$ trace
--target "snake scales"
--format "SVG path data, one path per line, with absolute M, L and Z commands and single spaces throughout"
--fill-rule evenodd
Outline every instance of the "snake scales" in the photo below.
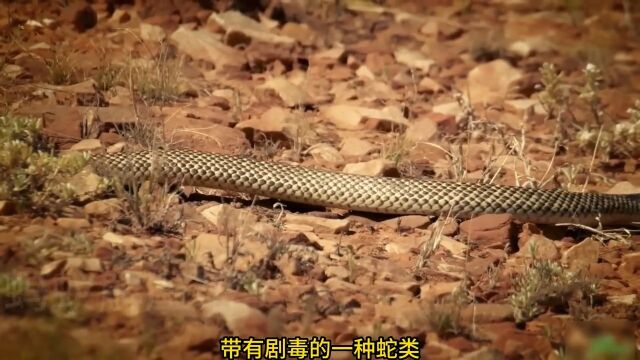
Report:
M 200 152 L 188 150 L 168 150 L 98 155 L 93 156 L 95 170 L 104 175 L 143 178 L 150 176 L 152 172 L 160 179 L 187 185 L 200 186 L 242 192 L 306 204 L 389 214 L 417 214 L 436 215 L 449 213 L 463 217 L 494 213 L 509 213 L 519 220 L 546 224 L 568 222 L 592 225 L 597 223 L 596 216 L 604 224 L 629 224 L 640 219 L 640 194 L 616 195 L 593 193 L 575 193 L 558 190 L 547 190 L 486 184 L 477 184 L 406 178 L 373 177 L 314 169 L 274 162 L 258 161 L 247 157 Z

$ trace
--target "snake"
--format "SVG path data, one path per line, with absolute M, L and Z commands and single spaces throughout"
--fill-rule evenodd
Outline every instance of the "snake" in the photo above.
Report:
M 463 218 L 469 218 L 485 214 L 510 214 L 515 220 L 541 224 L 568 223 L 586 225 L 627 225 L 640 220 L 640 194 L 609 194 L 589 192 L 571 192 L 560 189 L 548 189 L 468 182 L 458 182 L 428 178 L 369 176 L 309 167 L 281 162 L 257 160 L 249 156 L 214 153 L 182 149 L 170 149 L 98 154 L 91 157 L 95 169 L 101 175 L 130 179 L 148 179 L 153 176 L 155 180 L 243 193 L 297 203 L 362 212 L 403 215 L 452 215 Z

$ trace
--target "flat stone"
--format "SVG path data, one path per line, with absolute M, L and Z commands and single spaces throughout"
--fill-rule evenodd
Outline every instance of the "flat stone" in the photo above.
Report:
M 447 236 L 452 236 L 458 232 L 459 226 L 457 222 L 452 218 L 448 218 L 444 219 L 440 218 L 433 223 L 428 226 L 427 229 L 436 231 L 435 230 L 440 228 L 441 234 Z
M 474 322 L 483 323 L 505 321 L 509 321 L 513 320 L 513 309 L 511 305 L 507 304 L 485 303 L 481 303 L 479 304 L 471 304 L 462 309 L 461 314 L 463 321 L 469 323 Z
M 40 275 L 43 277 L 47 278 L 52 277 L 58 275 L 65 266 L 66 260 L 62 259 L 58 260 L 55 260 L 47 263 L 42 266 L 40 270 Z
M 532 234 L 524 245 L 519 250 L 518 254 L 528 259 L 547 260 L 557 260 L 559 257 L 559 252 L 554 241 L 538 234 Z
M 215 316 L 221 316 L 229 329 L 234 335 L 241 336 L 263 336 L 267 330 L 267 317 L 260 311 L 244 303 L 230 300 L 221 299 L 205 303 L 201 306 L 202 317 L 207 318 Z
M 250 226 L 256 223 L 258 219 L 257 215 L 245 209 L 238 209 L 226 204 L 219 204 L 207 208 L 201 211 L 200 214 L 223 231 L 230 231 L 233 233 L 240 228 Z
M 612 278 L 616 277 L 616 272 L 611 263 L 604 262 L 599 263 L 593 263 L 589 265 L 589 274 L 595 278 L 599 279 Z M 619 269 L 623 267 L 621 266 Z
M 466 220 L 460 224 L 460 233 L 466 235 L 470 243 L 478 244 L 481 247 L 485 248 L 489 247 L 498 248 L 504 248 L 506 244 L 510 243 L 512 232 L 512 216 L 508 214 L 486 214 Z
M 431 141 L 437 133 L 438 130 L 437 123 L 429 118 L 425 117 L 414 122 L 410 124 L 406 131 L 405 139 L 414 143 Z
M 83 258 L 82 270 L 88 272 L 94 272 L 99 273 L 103 271 L 103 267 L 100 259 L 96 258 Z
M 113 245 L 119 245 L 127 247 L 139 246 L 143 246 L 145 243 L 143 240 L 131 235 L 121 235 L 111 232 L 106 232 L 102 237 L 103 240 Z
M 102 145 L 99 139 L 83 139 L 69 148 L 69 150 L 76 151 L 87 151 L 94 150 L 102 148 Z
M 345 280 L 349 278 L 349 272 L 345 267 L 341 266 L 329 266 L 325 269 L 325 273 L 328 278 L 335 277 Z
M 587 270 L 591 264 L 598 263 L 599 253 L 601 245 L 598 241 L 588 238 L 566 250 L 562 256 L 562 263 L 572 271 Z
M 120 210 L 122 205 L 122 201 L 117 198 L 106 199 L 93 201 L 88 203 L 84 206 L 84 210 L 86 214 L 90 216 L 101 217 L 115 217 Z
M 72 230 L 78 230 L 88 228 L 91 226 L 89 222 L 85 219 L 81 218 L 59 218 L 56 220 L 56 224 L 61 227 L 65 229 Z
M 361 175 L 372 176 L 382 176 L 387 174 L 390 172 L 395 171 L 395 167 L 392 161 L 384 159 L 375 159 L 364 162 L 350 163 L 345 165 L 343 169 L 344 173 Z
M 439 245 L 449 251 L 452 255 L 457 256 L 463 256 L 468 249 L 467 245 L 461 242 L 455 240 L 449 237 L 450 236 L 441 235 L 441 237 Z
M 440 297 L 444 295 L 450 294 L 454 291 L 461 285 L 461 281 L 455 281 L 453 282 L 444 282 L 426 283 L 420 287 L 420 297 L 423 299 L 435 300 Z
M 66 272 L 67 271 L 77 269 L 87 272 L 94 272 L 99 273 L 103 271 L 102 263 L 101 263 L 100 259 L 96 258 L 87 258 L 74 257 L 66 259 L 64 268 Z
M 395 231 L 405 231 L 418 228 L 426 228 L 429 223 L 430 225 L 431 219 L 429 216 L 417 215 L 405 215 L 407 216 L 402 216 L 383 221 L 382 224 L 386 225 Z
M 177 321 L 183 321 L 194 320 L 198 319 L 198 312 L 195 307 L 191 304 L 185 303 L 180 301 L 172 300 L 160 300 L 152 302 L 152 306 L 155 311 Z
M 465 263 L 464 268 L 467 273 L 471 278 L 475 279 L 479 278 L 487 272 L 492 265 L 496 265 L 500 259 L 494 257 L 482 258 L 476 257 Z
M 337 234 L 347 232 L 350 226 L 350 221 L 345 219 L 329 219 L 306 215 L 294 214 L 290 213 L 286 215 L 285 222 L 312 226 L 315 232 L 325 232 Z
M 639 268 L 640 270 L 640 252 L 635 252 L 633 253 L 626 254 L 622 256 L 622 262 L 618 270 L 625 273 L 630 274 L 635 274 Z
M 612 295 L 607 297 L 607 301 L 614 304 L 633 305 L 637 300 L 637 295 L 635 294 L 629 294 L 627 295 Z
M 343 140 L 340 150 L 340 154 L 346 157 L 350 157 L 359 158 L 369 155 L 377 149 L 375 145 L 365 140 L 354 137 L 355 138 L 347 138 Z

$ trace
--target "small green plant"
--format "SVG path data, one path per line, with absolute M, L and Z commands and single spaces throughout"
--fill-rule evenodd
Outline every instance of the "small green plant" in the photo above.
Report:
M 564 307 L 569 306 L 569 302 L 573 300 L 589 299 L 595 294 L 597 286 L 593 281 L 579 274 L 567 270 L 555 262 L 544 260 L 538 260 L 534 258 L 522 274 L 518 275 L 514 281 L 514 292 L 509 299 L 513 309 L 516 322 L 522 323 L 532 319 L 552 307 Z
M 393 162 L 396 167 L 405 161 L 411 150 L 414 145 L 412 142 L 407 139 L 405 135 L 400 133 L 392 132 L 390 141 L 383 145 L 382 157 Z
M 453 336 L 461 334 L 464 328 L 462 324 L 460 315 L 461 311 L 461 305 L 451 302 L 440 303 L 434 304 L 430 307 L 428 316 L 427 318 L 430 326 L 439 336 L 444 337 Z
M 11 313 L 16 311 L 16 309 L 22 309 L 26 304 L 26 296 L 29 285 L 25 278 L 9 273 L 0 273 L 0 313 Z
M 75 255 L 85 255 L 90 254 L 93 249 L 93 242 L 84 234 L 80 233 L 76 233 L 69 235 L 59 235 L 47 232 L 37 237 L 25 237 L 21 242 L 21 246 L 27 263 L 31 265 L 38 266 L 53 259 L 52 255 L 57 252 L 71 253 Z
M 68 295 L 69 294 L 52 294 L 45 299 L 47 312 L 57 319 L 61 320 L 78 321 L 83 321 L 87 315 L 87 311 L 82 305 L 82 303 Z
M 115 189 L 116 195 L 120 198 L 124 199 L 124 216 L 122 219 L 130 222 L 134 229 L 151 233 L 178 233 L 182 228 L 181 217 L 181 213 L 177 212 L 176 205 L 179 200 L 177 194 L 171 190 L 172 186 L 169 182 L 160 180 L 157 176 L 151 175 L 149 179 L 145 181 L 140 181 L 140 179 L 126 179 L 115 177 L 113 183 Z
M 76 80 L 75 75 L 75 71 L 72 63 L 70 59 L 67 55 L 56 54 L 53 58 L 46 61 L 49 73 L 49 80 L 52 84 L 57 85 L 65 85 L 72 84 Z
M 466 286 L 460 286 L 450 294 L 447 298 L 440 302 L 435 303 L 430 306 L 426 315 L 428 323 L 437 334 L 442 337 L 456 336 L 464 333 L 466 329 L 462 321 L 461 314 L 463 306 L 469 303 Z
M 130 63 L 129 70 L 130 87 L 135 89 L 141 98 L 152 103 L 163 104 L 167 103 L 175 99 L 179 95 L 179 90 L 178 86 L 180 78 L 180 62 L 173 55 L 168 45 L 161 43 L 159 52 L 153 60 L 149 60 L 141 59 Z
M 589 63 L 583 71 L 586 80 L 584 86 L 572 86 L 565 83 L 563 73 L 557 70 L 553 64 L 546 63 L 540 68 L 541 80 L 541 90 L 539 94 L 539 101 L 549 118 L 555 118 L 557 122 L 558 141 L 565 146 L 570 146 L 580 152 L 600 153 L 607 157 L 637 157 L 640 153 L 640 101 L 636 101 L 635 105 L 628 109 L 629 120 L 612 119 L 606 112 L 599 95 L 604 79 L 603 71 L 596 65 Z M 571 111 L 571 107 L 579 103 L 586 106 L 592 114 L 584 119 L 577 120 Z
M 27 210 L 38 212 L 57 212 L 75 200 L 76 192 L 68 181 L 70 177 L 80 172 L 87 162 L 87 158 L 80 154 L 71 154 L 59 157 L 51 156 L 51 150 L 42 134 L 42 124 L 40 120 L 8 115 L 0 116 L 0 171 L 3 175 L 0 179 L 0 199 L 9 201 L 22 211 Z
M 94 78 L 97 84 L 98 90 L 106 91 L 110 89 L 114 86 L 121 80 L 123 71 L 122 67 L 116 65 L 110 62 L 101 62 L 96 71 Z
M 26 292 L 28 285 L 27 281 L 23 278 L 12 274 L 4 273 L 0 273 L 0 297 L 5 298 L 17 298 L 23 296 Z
M 541 84 L 542 90 L 539 94 L 539 100 L 541 105 L 550 118 L 555 116 L 559 116 L 566 110 L 569 105 L 569 87 L 563 82 L 564 78 L 564 74 L 556 69 L 555 65 L 550 63 L 544 63 L 539 70 L 541 77 Z
M 598 93 L 602 86 L 603 78 L 602 70 L 590 62 L 583 71 L 587 80 L 585 85 L 580 89 L 579 98 L 583 99 L 588 105 L 597 124 L 602 124 L 602 117 L 604 113 L 602 105 Z

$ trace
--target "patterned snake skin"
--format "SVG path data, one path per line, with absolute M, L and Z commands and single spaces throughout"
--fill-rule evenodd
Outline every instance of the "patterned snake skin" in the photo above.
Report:
M 588 225 L 597 224 L 596 217 L 604 224 L 629 224 L 640 219 L 640 194 L 626 195 L 613 195 L 593 193 L 573 193 L 560 190 L 546 190 L 485 184 L 458 183 L 434 180 L 362 176 L 271 162 L 259 161 L 246 157 L 208 153 L 186 150 L 169 150 L 163 151 L 93 155 L 94 166 L 101 175 L 140 178 L 149 177 L 153 168 L 159 179 L 186 185 L 200 186 L 242 192 L 278 199 L 314 205 L 389 214 L 407 214 L 446 215 L 450 210 L 452 215 L 467 217 L 481 214 L 508 213 L 522 221 L 546 224 L 570 222 Z

